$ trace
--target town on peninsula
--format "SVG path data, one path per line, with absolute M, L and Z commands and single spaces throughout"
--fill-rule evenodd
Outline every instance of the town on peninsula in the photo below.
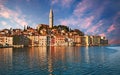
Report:
M 55 26 L 57 25 L 54 26 L 54 16 L 53 11 L 54 10 L 50 9 L 49 18 L 49 25 L 45 24 L 38 24 L 35 29 L 29 26 L 25 25 L 24 24 L 24 29 L 11 29 L 13 28 L 8 29 L 4 29 L 0 30 L 0 47 L 24 47 L 41 46 L 99 46 L 108 45 L 108 40 L 105 36 L 93 35 L 86 35 L 81 31 L 78 29 L 72 29 L 67 26 L 63 25 L 59 25 Z

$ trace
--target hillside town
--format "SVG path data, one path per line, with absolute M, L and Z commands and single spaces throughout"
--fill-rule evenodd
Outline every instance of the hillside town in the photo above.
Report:
M 49 25 L 45 24 L 38 24 L 35 29 L 29 26 L 25 25 L 24 24 L 24 29 L 15 29 L 9 28 L 11 29 L 6 29 L 0 30 L 0 47 L 24 47 L 28 46 L 26 47 L 37 46 L 96 46 L 107 45 L 108 43 L 108 41 L 106 37 L 102 36 L 90 35 L 86 35 L 81 31 L 78 29 L 72 29 L 64 25 L 55 25 L 54 27 L 54 18 L 52 9 L 51 8 L 49 15 Z

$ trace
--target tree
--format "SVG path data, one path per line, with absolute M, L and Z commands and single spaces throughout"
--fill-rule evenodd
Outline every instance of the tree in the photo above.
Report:
M 84 33 L 78 29 L 74 29 L 74 31 L 78 33 L 80 36 L 84 36 Z

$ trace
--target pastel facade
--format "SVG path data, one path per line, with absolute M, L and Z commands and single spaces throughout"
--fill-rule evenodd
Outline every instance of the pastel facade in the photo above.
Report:
M 13 37 L 2 36 L 1 38 L 0 36 L 0 45 L 3 46 L 12 46 L 13 44 Z
M 68 42 L 67 42 L 65 37 L 61 36 L 55 36 L 53 37 L 49 37 L 50 44 L 48 45 L 53 46 L 67 46 L 68 44 Z

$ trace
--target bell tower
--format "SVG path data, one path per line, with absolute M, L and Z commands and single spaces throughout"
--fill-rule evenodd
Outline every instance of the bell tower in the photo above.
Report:
M 52 28 L 53 26 L 54 18 L 53 20 L 54 15 L 53 17 L 53 11 L 54 10 L 50 9 L 49 18 L 49 28 Z

